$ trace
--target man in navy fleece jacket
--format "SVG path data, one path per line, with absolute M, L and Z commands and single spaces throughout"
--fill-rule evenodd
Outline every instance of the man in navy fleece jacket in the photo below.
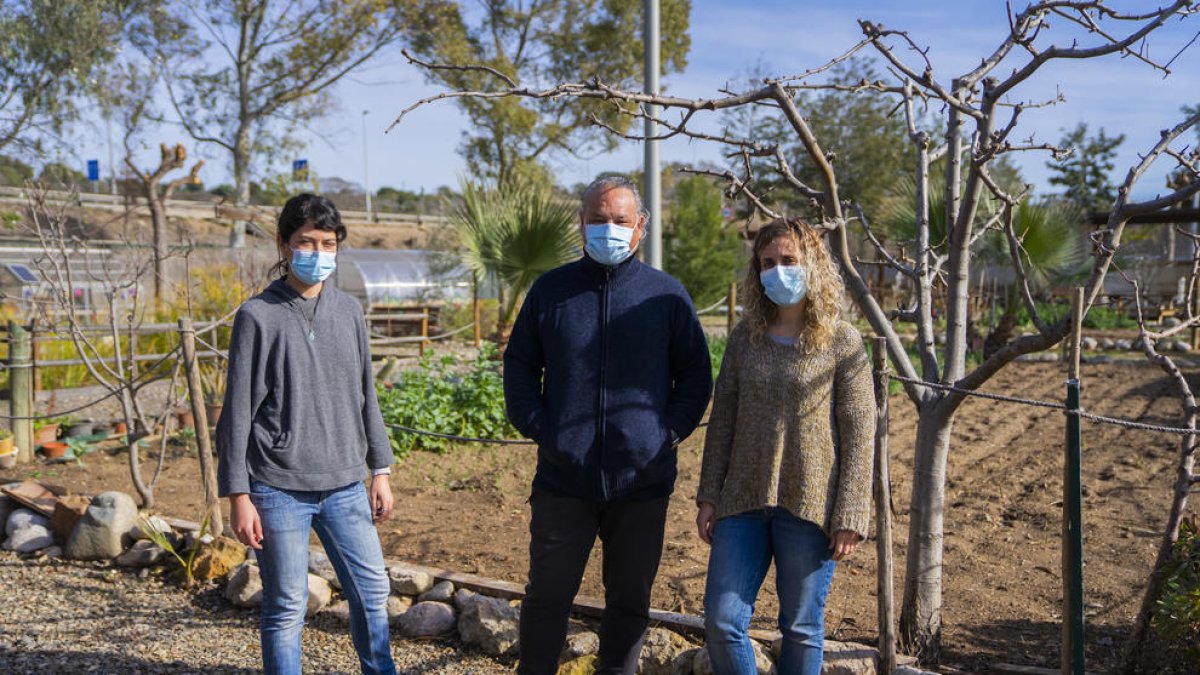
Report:
M 597 534 L 603 543 L 603 572 L 606 606 L 601 627 L 598 673 L 634 673 L 648 621 L 650 593 L 661 555 L 667 506 L 676 476 L 676 445 L 696 428 L 706 409 L 712 385 L 707 343 L 689 296 L 676 279 L 639 261 L 632 255 L 645 232 L 646 218 L 636 186 L 626 178 L 603 178 L 592 183 L 582 196 L 581 227 L 586 253 L 581 259 L 546 273 L 533 284 L 517 319 L 503 360 L 507 414 L 517 430 L 538 443 L 537 471 L 533 482 L 529 580 L 521 611 L 521 674 L 554 673 L 566 635 L 569 612 Z

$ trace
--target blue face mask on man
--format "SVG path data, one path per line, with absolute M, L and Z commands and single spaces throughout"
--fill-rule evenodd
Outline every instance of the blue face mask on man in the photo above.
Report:
M 336 268 L 336 252 L 294 250 L 289 268 L 291 273 L 304 284 L 313 285 L 322 282 L 330 276 Z
M 808 289 L 806 269 L 801 265 L 779 265 L 760 273 L 760 279 L 767 297 L 778 306 L 789 307 L 798 304 L 805 298 Z
M 607 266 L 615 266 L 629 258 L 632 253 L 631 244 L 635 228 L 622 226 L 609 223 L 587 225 L 585 229 L 586 238 L 585 251 L 595 261 Z

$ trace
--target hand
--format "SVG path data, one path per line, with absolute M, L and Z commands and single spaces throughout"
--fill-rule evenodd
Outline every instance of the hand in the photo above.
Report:
M 379 523 L 391 517 L 393 509 L 393 496 L 390 486 L 388 474 L 381 474 L 373 477 L 371 483 L 369 498 L 374 521 Z
M 699 538 L 707 544 L 711 545 L 712 541 L 712 535 L 715 524 L 715 514 L 716 510 L 715 505 L 709 502 L 702 502 L 699 506 L 696 522 Z
M 260 517 L 248 493 L 237 493 L 230 496 L 231 515 L 230 513 L 231 525 L 238 540 L 242 543 L 256 550 L 262 550 L 263 531 Z
M 850 530 L 837 530 L 833 535 L 830 541 L 829 549 L 833 551 L 831 555 L 832 560 L 837 561 L 841 561 L 853 553 L 862 539 L 858 533 Z

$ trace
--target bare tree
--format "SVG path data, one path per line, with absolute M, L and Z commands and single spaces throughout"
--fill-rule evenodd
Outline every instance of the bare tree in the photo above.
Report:
M 126 238 L 122 250 L 92 251 L 85 240 L 73 233 L 67 209 L 73 200 L 54 203 L 47 199 L 45 190 L 35 185 L 29 191 L 30 230 L 39 242 L 42 254 L 33 261 L 47 285 L 50 297 L 38 305 L 42 321 L 60 338 L 70 340 L 89 375 L 113 397 L 117 397 L 128 432 L 127 438 L 131 479 L 145 509 L 152 507 L 154 487 L 161 473 L 165 456 L 165 434 L 161 437 L 157 466 L 152 477 L 146 481 L 141 464 L 140 441 L 162 427 L 176 404 L 176 385 L 180 372 L 177 347 L 147 367 L 140 366 L 137 350 L 137 333 L 144 322 L 145 308 L 141 300 L 141 282 L 152 269 L 154 259 Z M 147 386 L 169 376 L 171 381 L 164 407 L 151 415 L 139 395 Z M 93 290 L 99 290 L 103 297 L 106 326 L 98 333 L 85 318 L 88 313 L 80 300 L 88 298 Z
M 766 157 L 782 185 L 814 203 L 828 232 L 828 240 L 856 304 L 876 333 L 886 338 L 889 355 L 918 416 L 901 632 L 902 647 L 926 663 L 937 663 L 940 650 L 946 466 L 955 414 L 967 395 L 1019 356 L 1053 347 L 1070 331 L 1069 317 L 1053 323 L 1041 315 L 1030 290 L 1021 248 L 1021 233 L 1014 230 L 1012 214 L 1021 196 L 1007 193 L 992 176 L 991 166 L 1006 154 L 1025 151 L 1063 152 L 1055 146 L 1016 136 L 1023 113 L 1052 102 L 1020 100 L 1018 89 L 1035 73 L 1054 61 L 1120 56 L 1142 61 L 1150 68 L 1167 74 L 1169 64 L 1155 63 L 1146 52 L 1146 39 L 1167 21 L 1197 13 L 1193 0 L 1178 0 L 1152 11 L 1127 14 L 1102 1 L 1043 0 L 1009 16 L 996 45 L 970 70 L 944 80 L 937 77 L 927 51 L 908 34 L 861 19 L 862 41 L 827 63 L 798 75 L 765 79 L 760 87 L 740 93 L 726 90 L 711 100 L 628 92 L 596 79 L 536 89 L 514 85 L 516 80 L 472 64 L 433 64 L 429 67 L 471 69 L 496 74 L 494 90 L 449 91 L 418 101 L 401 111 L 396 123 L 415 108 L 445 99 L 520 97 L 539 99 L 571 97 L 608 101 L 629 115 L 644 119 L 647 105 L 661 106 L 662 139 L 681 136 L 724 144 L 741 161 L 742 171 L 700 171 L 724 177 L 730 197 L 743 197 L 769 217 L 776 216 L 761 198 L 752 160 Z M 880 242 L 862 208 L 841 198 L 835 157 L 828 155 L 796 101 L 804 91 L 832 89 L 867 96 L 887 96 L 902 114 L 915 151 L 917 242 L 899 250 Z M 974 247 L 993 230 L 1007 238 L 1019 294 L 1037 332 L 1012 339 L 971 370 L 967 370 L 969 298 Z M 1134 215 L 1164 208 L 1200 190 L 1196 184 L 1147 201 L 1131 202 L 1132 190 L 1151 163 L 1163 155 L 1180 156 L 1170 145 L 1200 119 L 1193 115 L 1164 134 L 1124 178 L 1105 226 L 1092 234 L 1095 252 L 1084 292 L 1088 308 L 1096 301 L 1127 221 Z M 697 115 L 747 106 L 780 115 L 816 169 L 817 181 L 807 183 L 794 173 L 781 144 L 695 131 L 690 126 Z M 864 278 L 849 242 L 852 222 L 873 247 L 881 262 L 917 289 L 912 306 L 885 309 Z M 873 52 L 887 66 L 888 78 L 848 84 L 822 81 L 822 74 L 855 54 Z M 930 181 L 944 184 L 946 242 L 930 241 Z M 910 358 L 896 329 L 899 323 L 916 324 L 916 359 Z M 945 308 L 945 332 L 938 336 L 934 306 Z M 1054 45 L 1064 27 L 1072 29 L 1065 46 Z M 952 385 L 959 391 L 935 389 L 922 383 Z M 983 210 L 989 199 L 1000 205 L 992 214 Z M 942 175 L 931 174 L 936 161 Z
M 162 303 L 166 289 L 166 262 L 168 257 L 167 240 L 167 216 L 165 203 L 179 187 L 185 184 L 198 184 L 200 180 L 198 174 L 204 164 L 204 160 L 198 160 L 192 167 L 189 173 L 170 180 L 164 186 L 163 181 L 168 174 L 185 166 L 187 154 L 183 144 L 178 142 L 173 149 L 164 143 L 159 145 L 161 156 L 159 166 L 152 170 L 142 170 L 137 167 L 132 158 L 132 153 L 127 145 L 126 165 L 141 182 L 142 190 L 150 208 L 153 228 L 155 302 Z

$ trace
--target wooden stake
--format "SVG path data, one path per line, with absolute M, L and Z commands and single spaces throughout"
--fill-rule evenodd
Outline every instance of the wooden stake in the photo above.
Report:
M 727 335 L 731 334 L 734 327 L 737 321 L 737 313 L 736 309 L 737 301 L 737 283 L 733 281 L 730 285 L 730 289 L 727 297 L 728 301 L 727 306 Z
M 897 664 L 896 646 L 897 642 L 894 597 L 894 564 L 892 546 L 892 524 L 889 459 L 888 454 L 888 396 L 887 345 L 886 338 L 875 336 L 872 340 L 876 405 L 875 466 L 873 474 L 873 492 L 876 514 L 877 592 L 877 610 L 881 672 L 890 674 Z
M 10 413 L 14 418 L 27 418 L 33 415 L 32 349 L 31 334 L 21 325 L 11 320 L 8 324 L 9 341 Z M 13 442 L 18 449 L 18 462 L 30 462 L 33 457 L 33 421 L 29 419 L 12 419 Z
M 215 538 L 223 533 L 223 517 L 217 493 L 216 467 L 213 457 L 200 374 L 199 363 L 196 357 L 195 330 L 190 317 L 179 318 L 179 330 L 183 352 L 185 371 L 191 408 L 196 423 L 195 428 L 205 500 L 206 512 L 210 518 L 209 530 Z

